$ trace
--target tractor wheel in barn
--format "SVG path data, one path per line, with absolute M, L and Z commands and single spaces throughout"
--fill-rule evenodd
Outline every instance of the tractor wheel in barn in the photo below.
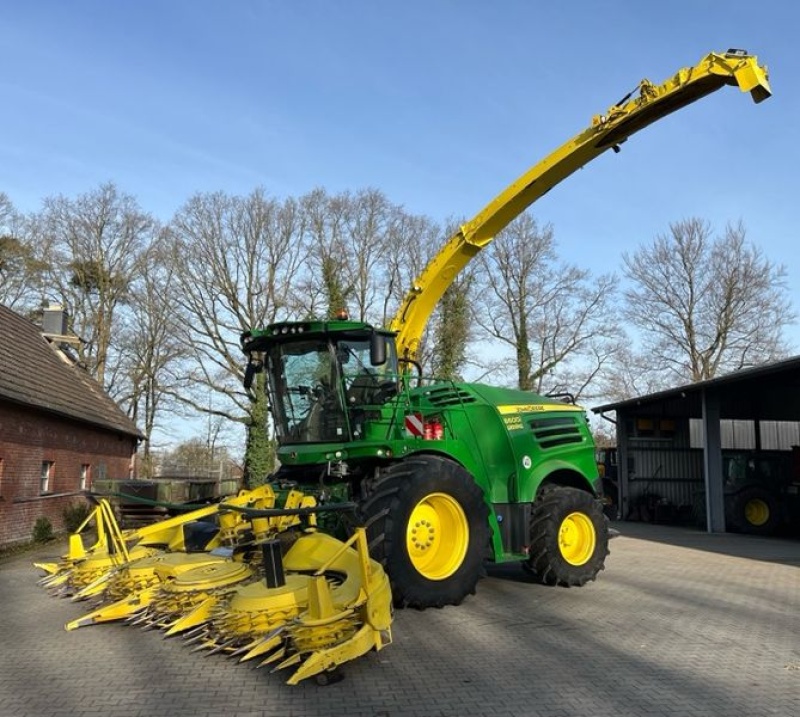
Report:
M 372 484 L 360 507 L 361 516 L 365 523 L 372 557 L 382 563 L 391 580 L 394 603 L 399 607 L 425 608 L 459 604 L 467 595 L 474 594 L 477 582 L 484 572 L 483 563 L 489 555 L 490 540 L 489 511 L 480 488 L 466 470 L 457 463 L 438 456 L 420 454 L 388 466 Z
M 758 535 L 767 535 L 774 534 L 781 525 L 781 516 L 778 501 L 772 493 L 754 485 L 743 489 L 729 497 L 726 503 L 726 513 L 727 521 L 732 530 L 743 533 Z
M 545 584 L 569 587 L 580 586 L 595 579 L 600 570 L 604 569 L 605 558 L 608 554 L 608 523 L 600 503 L 592 494 L 576 488 L 553 486 L 544 489 L 533 503 L 530 527 L 530 550 L 526 568 Z

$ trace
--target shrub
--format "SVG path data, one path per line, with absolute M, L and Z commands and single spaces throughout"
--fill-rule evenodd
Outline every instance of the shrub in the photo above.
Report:
M 53 539 L 54 537 L 52 524 L 48 518 L 42 516 L 38 518 L 33 529 L 33 540 L 37 543 L 44 543 Z
M 70 533 L 76 532 L 78 528 L 88 516 L 91 512 L 91 508 L 87 502 L 76 502 L 64 508 L 62 514 L 65 528 Z

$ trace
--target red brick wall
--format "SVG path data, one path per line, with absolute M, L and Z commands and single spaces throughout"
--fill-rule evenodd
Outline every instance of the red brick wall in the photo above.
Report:
M 134 438 L 42 412 L 33 410 L 0 400 L 0 546 L 30 540 L 37 518 L 47 516 L 56 532 L 64 529 L 62 512 L 67 505 L 85 500 L 80 495 L 62 495 L 80 490 L 81 466 L 89 464 L 89 488 L 93 479 L 107 478 L 114 479 L 131 477 L 136 442 Z M 44 494 L 39 493 L 43 461 L 53 462 L 48 492 Z

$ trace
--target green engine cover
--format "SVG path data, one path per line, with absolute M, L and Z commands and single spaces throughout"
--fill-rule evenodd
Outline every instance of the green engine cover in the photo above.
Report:
M 594 455 L 594 445 L 583 409 L 571 403 L 565 403 L 530 392 L 478 384 L 456 384 L 444 383 L 411 391 L 412 404 L 418 406 L 426 420 L 439 419 L 443 426 L 443 439 L 437 449 L 451 456 L 466 467 L 483 488 L 489 503 L 515 503 L 532 501 L 542 480 L 558 476 L 565 482 L 594 489 L 598 476 Z M 409 440 L 411 450 L 429 450 L 428 440 Z

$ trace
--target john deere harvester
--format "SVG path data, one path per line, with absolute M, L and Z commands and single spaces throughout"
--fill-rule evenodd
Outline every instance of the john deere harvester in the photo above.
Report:
M 765 69 L 744 51 L 730 50 L 724 54 L 712 54 L 658 86 L 643 79 L 636 96 L 629 95 L 511 184 L 448 241 L 409 290 L 388 330 L 349 320 L 282 322 L 244 333 L 241 346 L 248 357 L 245 385 L 252 390 L 254 375 L 265 371 L 269 403 L 279 445 L 280 479 L 293 481 L 316 495 L 338 494 L 357 503 L 370 540 L 370 550 L 390 575 L 395 603 L 421 608 L 455 604 L 474 591 L 485 561 L 520 560 L 541 582 L 576 587 L 595 579 L 608 553 L 608 529 L 600 501 L 601 485 L 594 457 L 594 447 L 583 409 L 554 398 L 511 389 L 445 381 L 423 376 L 415 358 L 422 332 L 436 304 L 462 268 L 512 220 L 564 178 L 651 123 L 725 85 L 737 85 L 758 103 L 771 95 Z
M 548 585 L 581 586 L 595 579 L 608 553 L 608 529 L 600 501 L 601 485 L 586 416 L 571 400 L 505 388 L 425 377 L 416 357 L 421 335 L 435 306 L 458 272 L 519 214 L 567 176 L 653 122 L 726 85 L 736 85 L 759 102 L 771 95 L 765 69 L 744 51 L 711 54 L 658 86 L 643 79 L 637 93 L 631 93 L 510 185 L 450 239 L 414 283 L 388 329 L 354 321 L 286 321 L 243 333 L 246 390 L 267 392 L 281 466 L 269 485 L 293 487 L 299 497 L 278 506 L 270 487 L 136 533 L 119 532 L 107 505 L 95 514 L 108 525 L 88 550 L 76 536 L 61 562 L 41 565 L 49 574 L 45 583 L 75 597 L 99 601 L 91 612 L 68 625 L 68 629 L 124 617 L 136 623 L 188 637 L 199 648 L 296 669 L 289 682 L 327 673 L 338 665 L 391 642 L 391 603 L 419 608 L 457 604 L 474 591 L 486 561 L 517 561 Z M 350 521 L 330 521 L 353 510 Z

